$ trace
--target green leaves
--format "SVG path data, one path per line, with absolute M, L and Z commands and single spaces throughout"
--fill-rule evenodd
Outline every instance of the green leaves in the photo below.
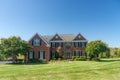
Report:
M 2 37 L 0 46 L 1 48 L 0 49 L 1 53 L 6 55 L 7 56 L 11 56 L 15 58 L 16 57 L 20 54 L 21 54 L 25 55 L 30 49 L 31 47 L 28 42 L 27 42 L 23 40 L 19 37 L 13 36 L 14 37 L 5 38 L 7 39 L 3 38 Z
M 91 42 L 87 44 L 86 49 L 87 54 L 90 56 L 90 58 L 97 58 L 100 53 L 107 52 L 108 51 L 109 53 L 110 50 L 108 46 L 105 42 L 102 42 L 101 40 L 97 40 L 95 41 L 91 41 Z M 91 56 L 92 56 L 93 57 L 91 57 Z

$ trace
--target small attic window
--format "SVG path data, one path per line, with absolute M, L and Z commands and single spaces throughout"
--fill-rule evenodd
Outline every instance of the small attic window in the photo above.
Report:
M 80 34 L 78 37 L 79 38 L 81 38 Z
M 54 37 L 57 39 L 58 37 L 59 36 Z

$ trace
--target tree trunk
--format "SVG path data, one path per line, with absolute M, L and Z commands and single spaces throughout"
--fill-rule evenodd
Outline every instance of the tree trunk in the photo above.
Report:
M 12 58 L 13 59 L 13 63 L 16 63 L 16 58 L 17 60 L 16 56 L 13 55 Z

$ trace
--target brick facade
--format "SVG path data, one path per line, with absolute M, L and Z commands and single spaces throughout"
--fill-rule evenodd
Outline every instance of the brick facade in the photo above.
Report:
M 86 43 L 87 45 L 87 40 L 79 33 L 78 35 L 68 34 L 64 34 L 58 35 L 60 34 L 56 34 L 53 36 L 41 36 L 37 34 L 34 35 L 29 41 L 29 43 L 32 47 L 30 51 L 30 52 L 27 53 L 26 58 L 25 56 L 26 61 L 29 61 L 29 59 L 43 59 L 47 61 L 51 60 L 52 58 L 53 60 L 53 56 L 56 57 L 56 53 L 57 55 L 59 48 L 61 52 L 61 54 L 65 57 L 63 58 L 70 59 L 74 56 L 86 56 L 85 49 Z M 34 45 L 35 42 L 38 45 Z M 76 47 L 75 45 L 76 43 Z M 84 43 L 84 47 L 83 45 Z M 76 55 L 75 53 L 76 51 Z

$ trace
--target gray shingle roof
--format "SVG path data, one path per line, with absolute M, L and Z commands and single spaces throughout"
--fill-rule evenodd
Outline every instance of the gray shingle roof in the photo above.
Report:
M 73 41 L 73 39 L 78 35 L 72 34 L 58 34 L 63 40 L 65 42 L 69 42 Z M 46 36 L 42 36 L 44 39 L 45 40 L 48 42 L 55 36 L 51 35 L 48 35 Z
M 59 36 L 63 38 L 62 39 L 66 42 L 70 42 L 77 36 L 73 34 L 58 34 L 61 35 Z
M 44 41 L 45 39 L 48 43 L 51 39 L 52 38 L 54 37 L 51 35 L 48 36 L 47 34 L 46 36 L 42 36 L 44 39 Z

